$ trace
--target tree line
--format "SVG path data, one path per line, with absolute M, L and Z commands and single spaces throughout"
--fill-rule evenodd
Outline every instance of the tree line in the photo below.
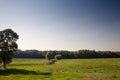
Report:
M 23 51 L 21 50 L 17 50 L 14 54 L 14 56 L 12 57 L 17 58 L 39 58 L 43 59 L 46 58 L 46 54 L 49 53 L 51 58 L 51 59 L 55 57 L 57 55 L 61 55 L 61 58 L 64 59 L 72 59 L 87 58 L 120 58 L 120 52 L 106 51 L 101 51 L 89 50 L 85 50 L 71 51 L 61 51 L 63 50 L 59 51 L 55 50 L 56 51 L 45 51 L 31 50 L 27 50 Z

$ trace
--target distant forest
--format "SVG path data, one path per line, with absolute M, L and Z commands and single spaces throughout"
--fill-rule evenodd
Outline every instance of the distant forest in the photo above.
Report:
M 120 52 L 106 51 L 101 51 L 89 50 L 85 50 L 71 51 L 45 51 L 31 50 L 21 51 L 23 50 L 19 50 L 15 52 L 13 57 L 16 58 L 41 58 L 41 59 L 45 58 L 45 57 L 48 52 L 52 55 L 50 56 L 54 58 L 55 55 L 61 55 L 62 57 L 62 59 L 71 59 L 86 58 L 120 58 Z

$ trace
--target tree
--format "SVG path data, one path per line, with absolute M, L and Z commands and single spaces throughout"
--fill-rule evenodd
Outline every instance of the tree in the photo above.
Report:
M 1 57 L 3 64 L 4 68 L 6 68 L 6 63 L 7 63 L 11 62 L 13 53 L 17 50 L 18 46 L 16 42 L 19 37 L 16 32 L 15 32 L 11 29 L 7 29 L 0 31 L 0 51 Z

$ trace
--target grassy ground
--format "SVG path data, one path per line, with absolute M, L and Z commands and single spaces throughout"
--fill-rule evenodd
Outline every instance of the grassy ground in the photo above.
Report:
M 109 58 L 107 59 L 72 59 L 60 60 L 55 63 L 50 65 L 47 60 L 35 59 L 13 59 L 12 64 L 11 62 L 8 66 L 7 64 L 7 69 L 0 68 L 0 80 L 120 80 L 120 58 Z

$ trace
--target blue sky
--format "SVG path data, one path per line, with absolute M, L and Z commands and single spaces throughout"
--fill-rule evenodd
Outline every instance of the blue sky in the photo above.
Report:
M 49 50 L 77 50 L 81 49 L 102 50 L 107 50 L 120 51 L 120 35 L 119 37 L 120 31 L 120 0 L 0 0 L 0 30 L 2 30 L 6 28 L 10 28 L 17 32 L 19 34 L 20 38 L 17 42 L 19 46 L 19 49 L 25 50 L 28 49 Z

